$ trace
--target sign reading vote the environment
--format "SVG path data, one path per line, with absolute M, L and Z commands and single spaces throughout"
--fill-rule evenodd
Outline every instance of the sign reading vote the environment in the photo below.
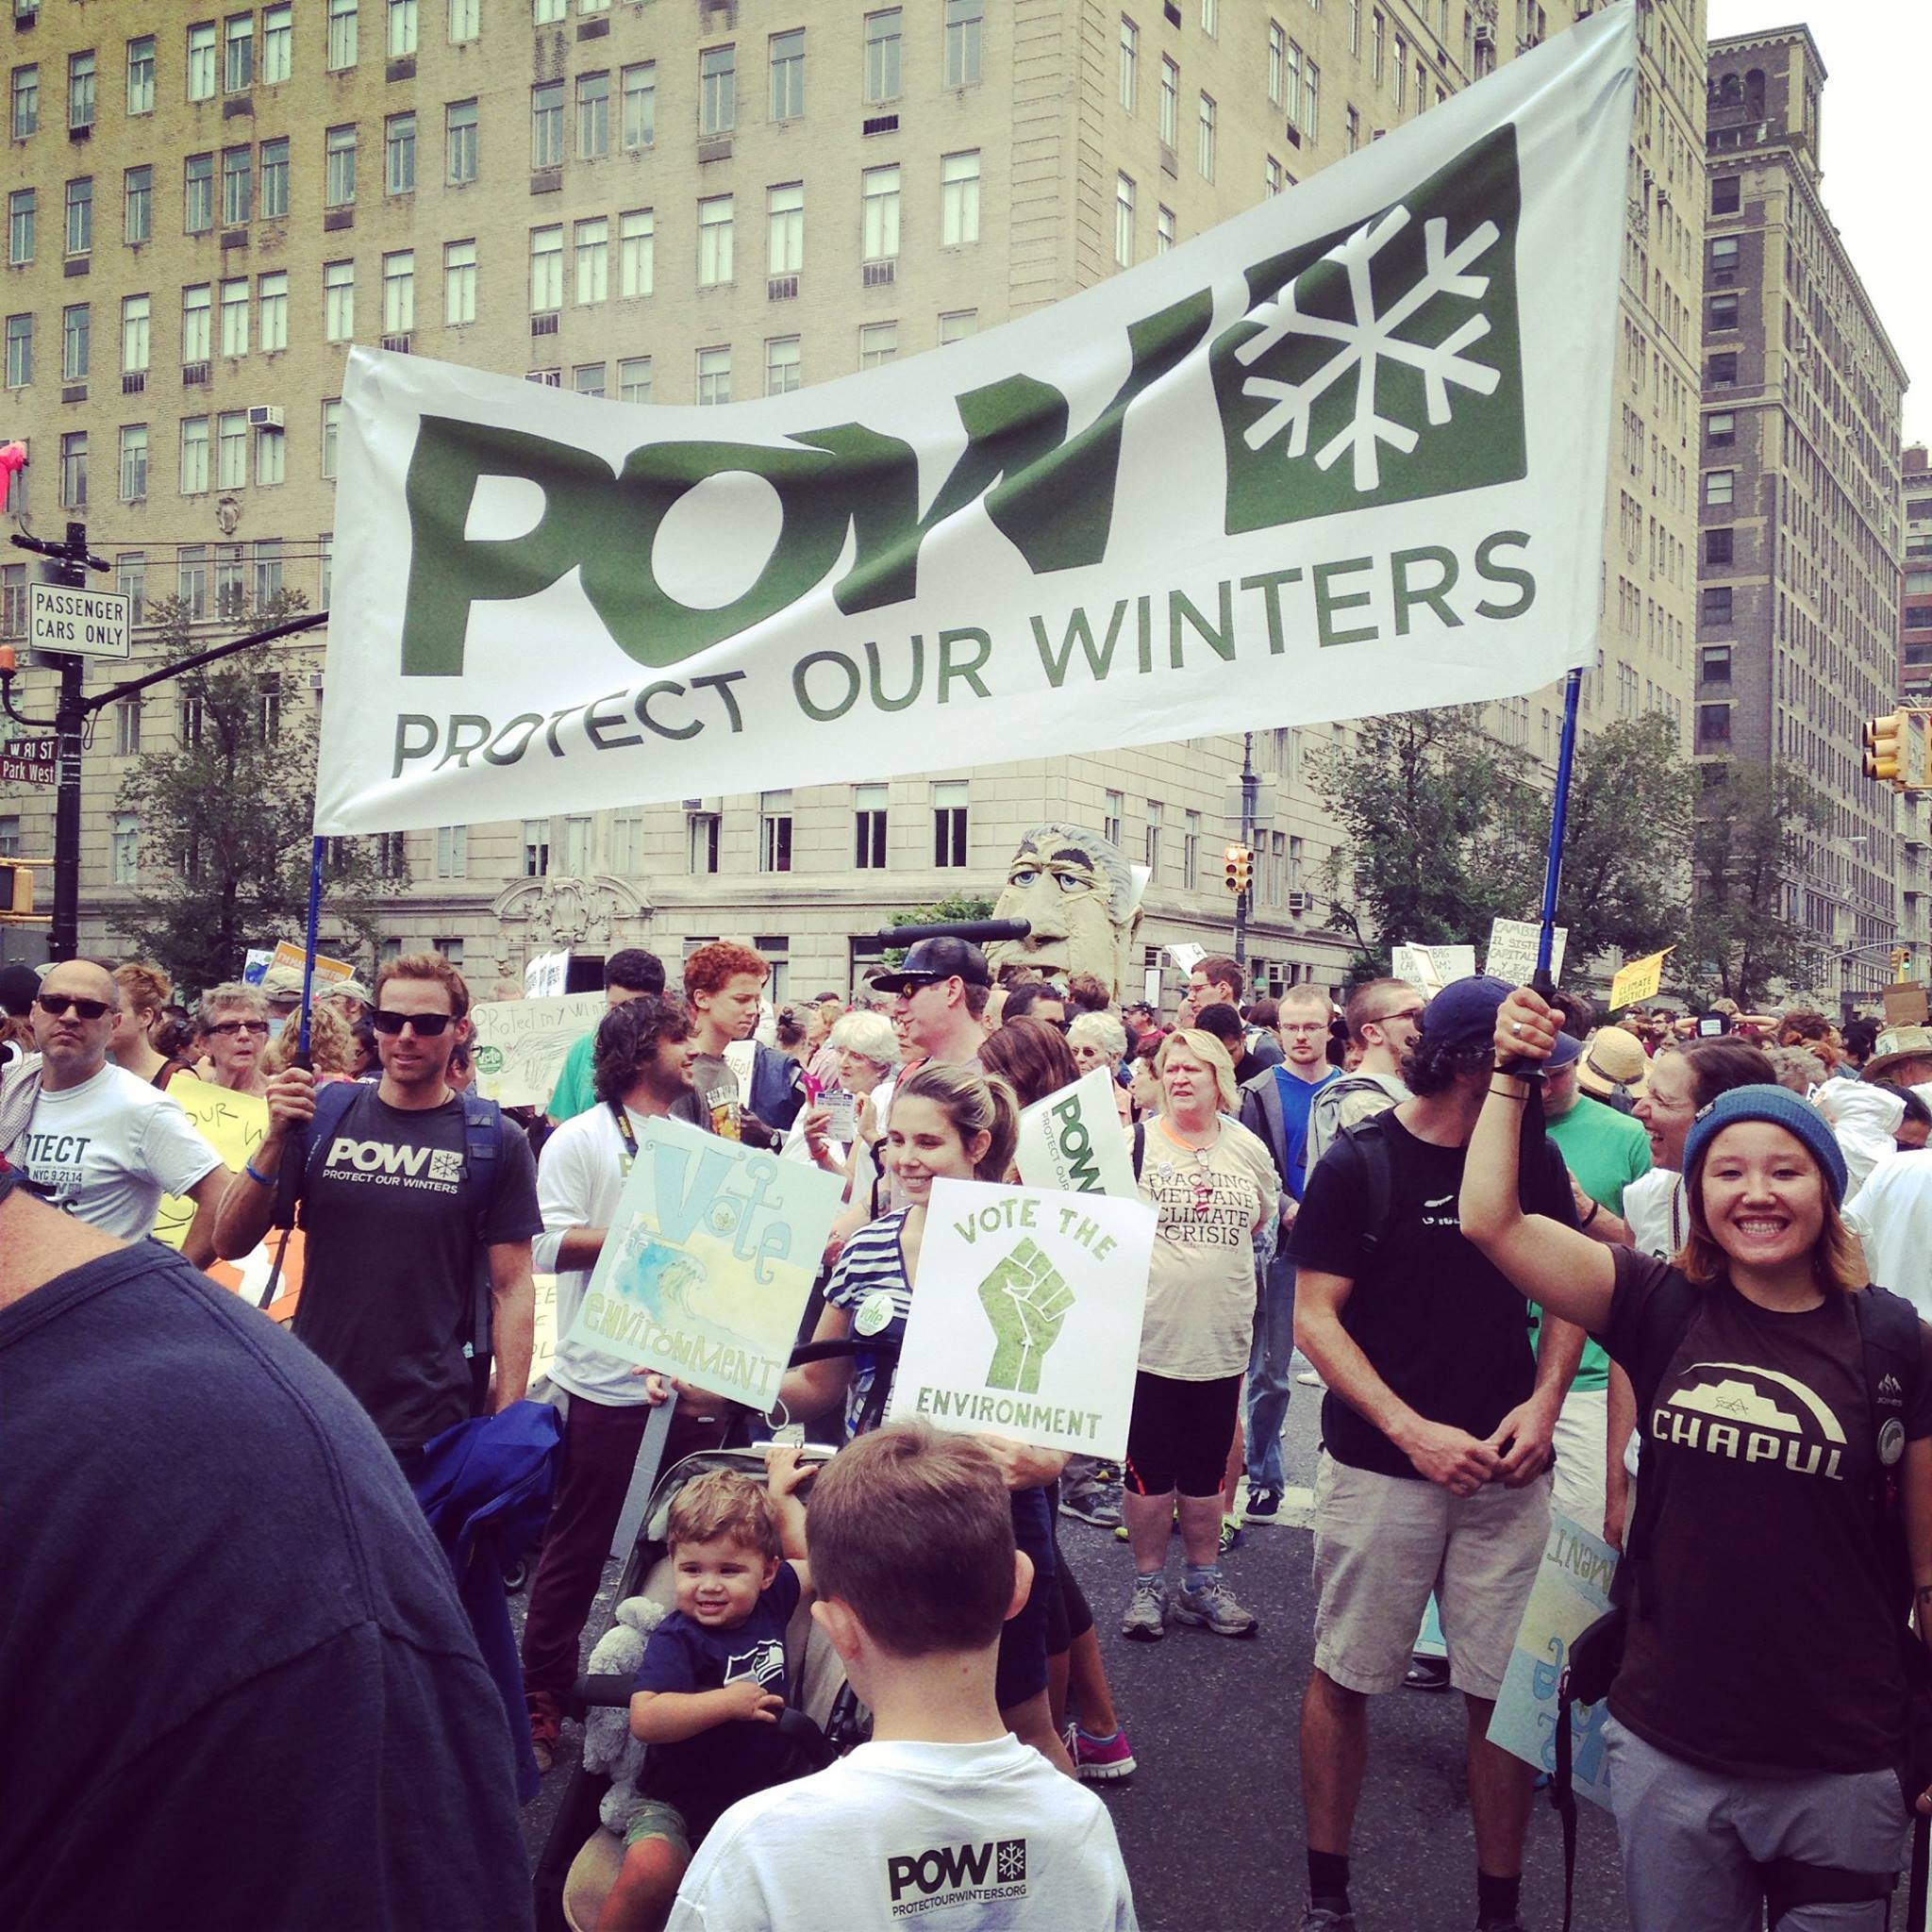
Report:
M 707 794 L 924 771 L 937 742 L 960 765 L 1287 725 L 1531 692 L 1595 651 L 1627 160 L 1639 58 L 1634 8 L 1608 8 L 1282 194 L 1093 287 L 945 349 L 777 395 L 710 408 L 667 379 L 647 409 L 357 345 L 345 369 L 338 547 L 359 565 L 339 578 L 331 618 L 315 827 L 325 836 L 548 815 Z
M 1118 1458 L 1125 1452 L 1157 1211 L 1143 1201 L 945 1179 L 933 1185 L 911 1302 L 887 1419 L 923 1418 L 947 1427 L 993 1433 L 1046 1447 Z
M 738 1398 L 761 1410 L 772 1407 L 843 1190 L 839 1177 L 668 1120 L 640 1123 L 638 1152 L 568 1341 L 572 1344 L 673 1374 L 699 1388 Z
M 486 1097 L 505 1106 L 541 1106 L 548 1103 L 567 1052 L 575 1040 L 595 1028 L 609 1008 L 602 992 L 481 1003 L 471 1009 L 475 1031 L 474 1059 L 477 1089 Z
M 1524 1611 L 1488 1733 L 1491 1741 L 1546 1773 L 1554 1772 L 1560 1679 L 1575 1639 L 1609 1608 L 1607 1592 L 1617 1559 L 1614 1550 L 1558 1512 L 1553 1512 L 1544 1556 Z M 1573 1774 L 1576 1791 L 1607 1808 L 1609 1803 L 1606 1747 L 1601 1734 L 1607 1704 L 1573 1708 Z
M 1492 922 L 1484 971 L 1490 976 L 1499 978 L 1517 986 L 1526 985 L 1535 972 L 1541 930 L 1540 923 L 1495 918 Z M 1567 928 L 1557 927 L 1554 930 L 1550 972 L 1553 984 L 1560 982 L 1567 941 Z
M 1129 1198 L 1138 1193 L 1128 1144 L 1121 1125 L 1111 1073 L 1104 1065 L 1021 1111 L 1016 1163 L 1023 1181 L 1031 1187 Z

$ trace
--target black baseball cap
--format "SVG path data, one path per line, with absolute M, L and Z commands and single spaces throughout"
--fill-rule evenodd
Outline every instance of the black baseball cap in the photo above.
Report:
M 898 969 L 882 969 L 869 975 L 869 984 L 879 991 L 898 993 L 956 975 L 968 984 L 991 987 L 991 973 L 982 950 L 971 942 L 951 936 L 921 940 L 909 949 Z

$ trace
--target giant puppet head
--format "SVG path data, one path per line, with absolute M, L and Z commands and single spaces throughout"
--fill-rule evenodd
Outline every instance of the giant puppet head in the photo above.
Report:
M 1124 997 L 1133 967 L 1135 937 L 1141 922 L 1141 886 L 1120 847 L 1095 830 L 1050 822 L 1026 830 L 1009 865 L 1008 882 L 993 909 L 993 918 L 1029 921 L 1032 934 L 1025 940 L 998 941 L 985 947 L 987 960 L 997 980 L 1005 980 L 1022 968 L 1062 980 L 1073 972 L 1093 974 L 1117 1000 Z

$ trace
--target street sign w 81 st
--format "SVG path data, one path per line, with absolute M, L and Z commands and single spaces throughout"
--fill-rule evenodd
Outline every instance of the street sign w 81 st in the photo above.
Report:
M 124 593 L 97 591 L 36 581 L 29 586 L 29 641 L 32 651 L 126 659 L 131 656 L 131 596 Z

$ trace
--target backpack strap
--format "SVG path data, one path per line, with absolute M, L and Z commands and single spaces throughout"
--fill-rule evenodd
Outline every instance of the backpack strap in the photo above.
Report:
M 1146 1127 L 1144 1122 L 1136 1122 L 1133 1126 L 1131 1158 L 1133 1174 L 1138 1184 L 1141 1177 L 1144 1160 L 1146 1144 Z
M 336 1138 L 348 1112 L 364 1089 L 361 1082 L 332 1081 L 316 1088 L 314 1115 L 303 1129 L 298 1145 L 303 1149 L 293 1198 L 287 1205 L 291 1224 L 297 1208 L 307 1201 L 319 1179 L 327 1148 Z
M 1870 1285 L 1852 1297 L 1861 1339 L 1869 1417 L 1874 1433 L 1873 1501 L 1875 1537 L 1899 1597 L 1899 1615 L 1908 1616 L 1913 1605 L 1912 1579 L 1905 1535 L 1902 1477 L 1905 1444 L 1905 1417 L 1914 1409 L 1919 1392 L 1921 1363 L 1920 1319 L 1916 1307 L 1901 1296 Z
M 1392 1158 L 1385 1129 L 1387 1115 L 1384 1111 L 1342 1129 L 1337 1140 L 1351 1145 L 1362 1162 L 1366 1185 L 1367 1208 L 1360 1239 L 1361 1251 L 1364 1260 L 1373 1256 L 1387 1233 L 1392 1215 Z
M 464 1128 L 463 1191 L 471 1215 L 474 1243 L 471 1306 L 462 1334 L 463 1351 L 471 1362 L 474 1414 L 484 1413 L 492 1348 L 493 1283 L 491 1272 L 486 1232 L 507 1165 L 503 1151 L 507 1123 L 499 1106 L 468 1089 L 460 1093 Z

